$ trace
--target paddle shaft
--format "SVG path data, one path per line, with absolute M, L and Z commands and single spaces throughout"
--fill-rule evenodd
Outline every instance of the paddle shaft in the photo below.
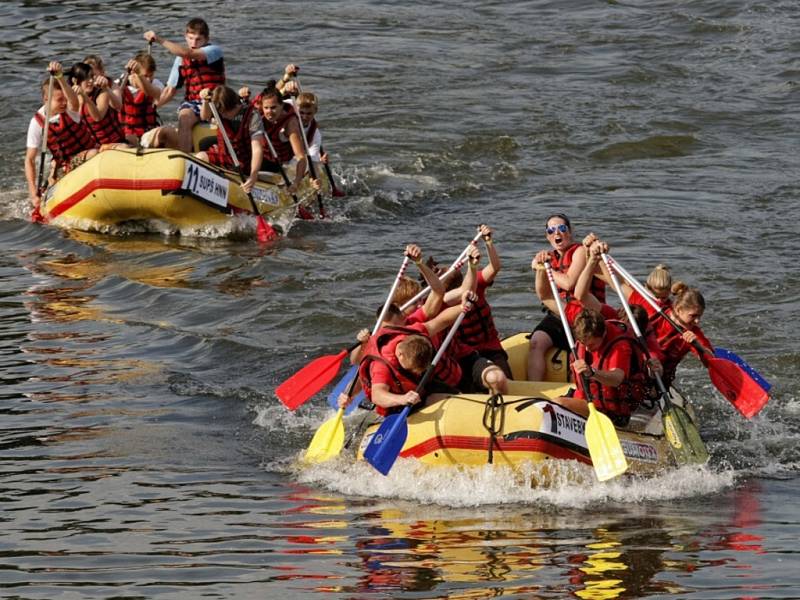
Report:
M 577 360 L 578 358 L 575 341 L 561 301 L 558 288 L 553 276 L 552 269 L 548 261 L 544 263 L 548 280 L 559 314 L 573 359 Z M 582 374 L 581 379 L 588 404 L 593 402 L 591 395 L 589 380 L 587 376 Z
M 462 266 L 471 245 L 479 240 L 481 236 L 479 232 L 461 253 L 444 274 L 439 277 L 439 280 L 443 282 L 451 274 Z M 431 287 L 428 286 L 424 288 L 402 306 L 400 307 L 401 311 L 404 311 L 412 306 L 427 295 L 431 291 Z
M 607 254 L 602 253 L 602 257 L 610 276 L 614 288 L 618 296 L 628 318 L 630 324 L 634 331 L 647 359 L 650 360 L 651 356 L 645 339 L 626 299 L 616 274 L 614 265 Z M 664 403 L 662 410 L 669 410 L 672 405 L 669 394 L 661 378 L 657 373 L 653 373 Z
M 54 86 L 54 76 L 51 74 L 49 78 L 48 90 L 45 109 L 45 118 L 43 127 L 40 151 L 40 157 L 38 178 L 37 185 L 37 193 L 41 196 L 44 191 L 44 170 L 51 113 L 51 104 Z
M 337 188 L 331 168 L 328 162 L 323 162 L 324 169 L 329 180 L 331 185 L 332 193 L 335 196 L 340 196 L 345 194 L 343 192 Z M 320 154 L 321 156 L 325 154 L 324 150 L 322 146 L 320 146 Z
M 300 134 L 306 154 L 306 160 L 311 178 L 316 180 L 318 179 L 315 166 L 311 157 L 309 146 L 301 116 L 299 113 L 299 106 L 295 112 L 295 113 L 300 131 Z M 319 213 L 321 218 L 325 216 L 321 193 L 317 191 L 316 195 Z

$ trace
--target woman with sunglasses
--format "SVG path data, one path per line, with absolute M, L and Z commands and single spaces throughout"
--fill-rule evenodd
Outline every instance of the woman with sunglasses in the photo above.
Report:
M 580 251 L 581 245 L 573 240 L 571 224 L 569 218 L 561 212 L 549 216 L 546 221 L 545 233 L 551 249 L 538 252 L 532 262 L 532 269 L 548 261 L 552 269 L 555 282 L 563 298 L 571 294 L 586 263 L 586 252 Z M 545 354 L 553 346 L 566 350 L 569 348 L 560 318 L 544 307 L 546 314 L 531 334 L 527 366 L 527 379 L 533 381 L 542 381 L 546 371 Z M 592 291 L 601 302 L 605 300 L 604 287 L 593 283 Z

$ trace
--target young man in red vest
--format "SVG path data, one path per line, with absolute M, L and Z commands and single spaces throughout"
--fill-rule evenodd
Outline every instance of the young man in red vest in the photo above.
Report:
M 169 78 L 158 102 L 159 107 L 166 104 L 174 97 L 178 88 L 185 87 L 185 97 L 178 110 L 178 150 L 189 153 L 192 149 L 192 128 L 200 119 L 200 91 L 204 89 L 214 89 L 217 85 L 225 85 L 225 69 L 222 49 L 218 45 L 209 43 L 209 27 L 203 19 L 195 18 L 187 23 L 185 33 L 186 46 L 161 38 L 153 31 L 148 31 L 143 35 L 147 41 L 160 44 L 176 57 Z

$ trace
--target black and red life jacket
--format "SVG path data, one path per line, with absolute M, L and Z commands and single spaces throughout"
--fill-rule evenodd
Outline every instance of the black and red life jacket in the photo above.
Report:
M 456 335 L 456 339 L 462 344 L 478 350 L 503 348 L 493 319 L 491 308 L 484 295 L 480 294 L 477 301 L 473 302 L 473 308 L 465 316 Z
M 178 87 L 183 84 L 185 88 L 185 101 L 196 101 L 200 100 L 200 91 L 204 89 L 213 89 L 220 85 L 224 85 L 226 80 L 225 76 L 224 59 L 220 58 L 212 63 L 209 63 L 204 60 L 195 60 L 185 57 L 182 62 L 179 68 L 179 82 Z
M 289 137 L 286 131 L 286 127 L 291 119 L 296 119 L 294 109 L 290 103 L 283 103 L 283 115 L 274 123 L 268 122 L 261 116 L 264 129 L 272 144 L 278 157 L 273 156 L 265 140 L 263 144 L 265 148 L 264 153 L 265 160 L 273 162 L 278 162 L 282 164 L 290 161 L 294 156 L 294 151 L 289 140 Z
M 47 146 L 58 166 L 68 168 L 70 160 L 76 155 L 82 151 L 94 148 L 95 144 L 89 128 L 83 120 L 76 122 L 65 112 L 58 116 L 58 121 L 49 123 L 47 142 Z M 35 117 L 38 123 L 44 128 L 45 117 L 37 111 Z
M 85 102 L 81 109 L 82 118 L 86 123 L 97 145 L 125 142 L 125 137 L 122 126 L 120 122 L 120 116 L 116 110 L 109 106 L 104 117 L 99 121 L 94 121 L 89 112 Z M 96 102 L 102 90 L 95 90 L 92 101 Z
M 243 169 L 249 170 L 252 155 L 251 140 L 251 134 L 249 124 L 254 108 L 252 104 L 246 104 L 233 119 L 228 119 L 220 115 L 222 123 L 218 124 L 217 139 L 214 152 L 208 152 L 210 163 L 233 169 L 233 158 L 229 155 L 222 131 L 223 126 L 239 161 Z
M 149 96 L 140 88 L 135 95 L 131 92 L 129 87 L 125 86 L 123 90 L 123 106 L 119 116 L 123 129 L 124 135 L 135 135 L 140 138 L 145 132 L 158 126 L 159 122 L 159 117 L 156 108 L 154 99 Z

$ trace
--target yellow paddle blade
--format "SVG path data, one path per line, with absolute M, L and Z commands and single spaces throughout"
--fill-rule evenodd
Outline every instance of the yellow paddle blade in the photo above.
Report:
M 614 425 L 608 417 L 596 410 L 592 402 L 588 402 L 589 416 L 586 424 L 585 435 L 590 456 L 599 481 L 605 481 L 623 473 L 629 468 Z
M 328 420 L 320 426 L 313 437 L 305 454 L 305 461 L 312 463 L 317 463 L 324 462 L 336 456 L 341 452 L 344 441 L 344 428 L 342 420 L 344 409 L 340 407 L 335 416 Z

